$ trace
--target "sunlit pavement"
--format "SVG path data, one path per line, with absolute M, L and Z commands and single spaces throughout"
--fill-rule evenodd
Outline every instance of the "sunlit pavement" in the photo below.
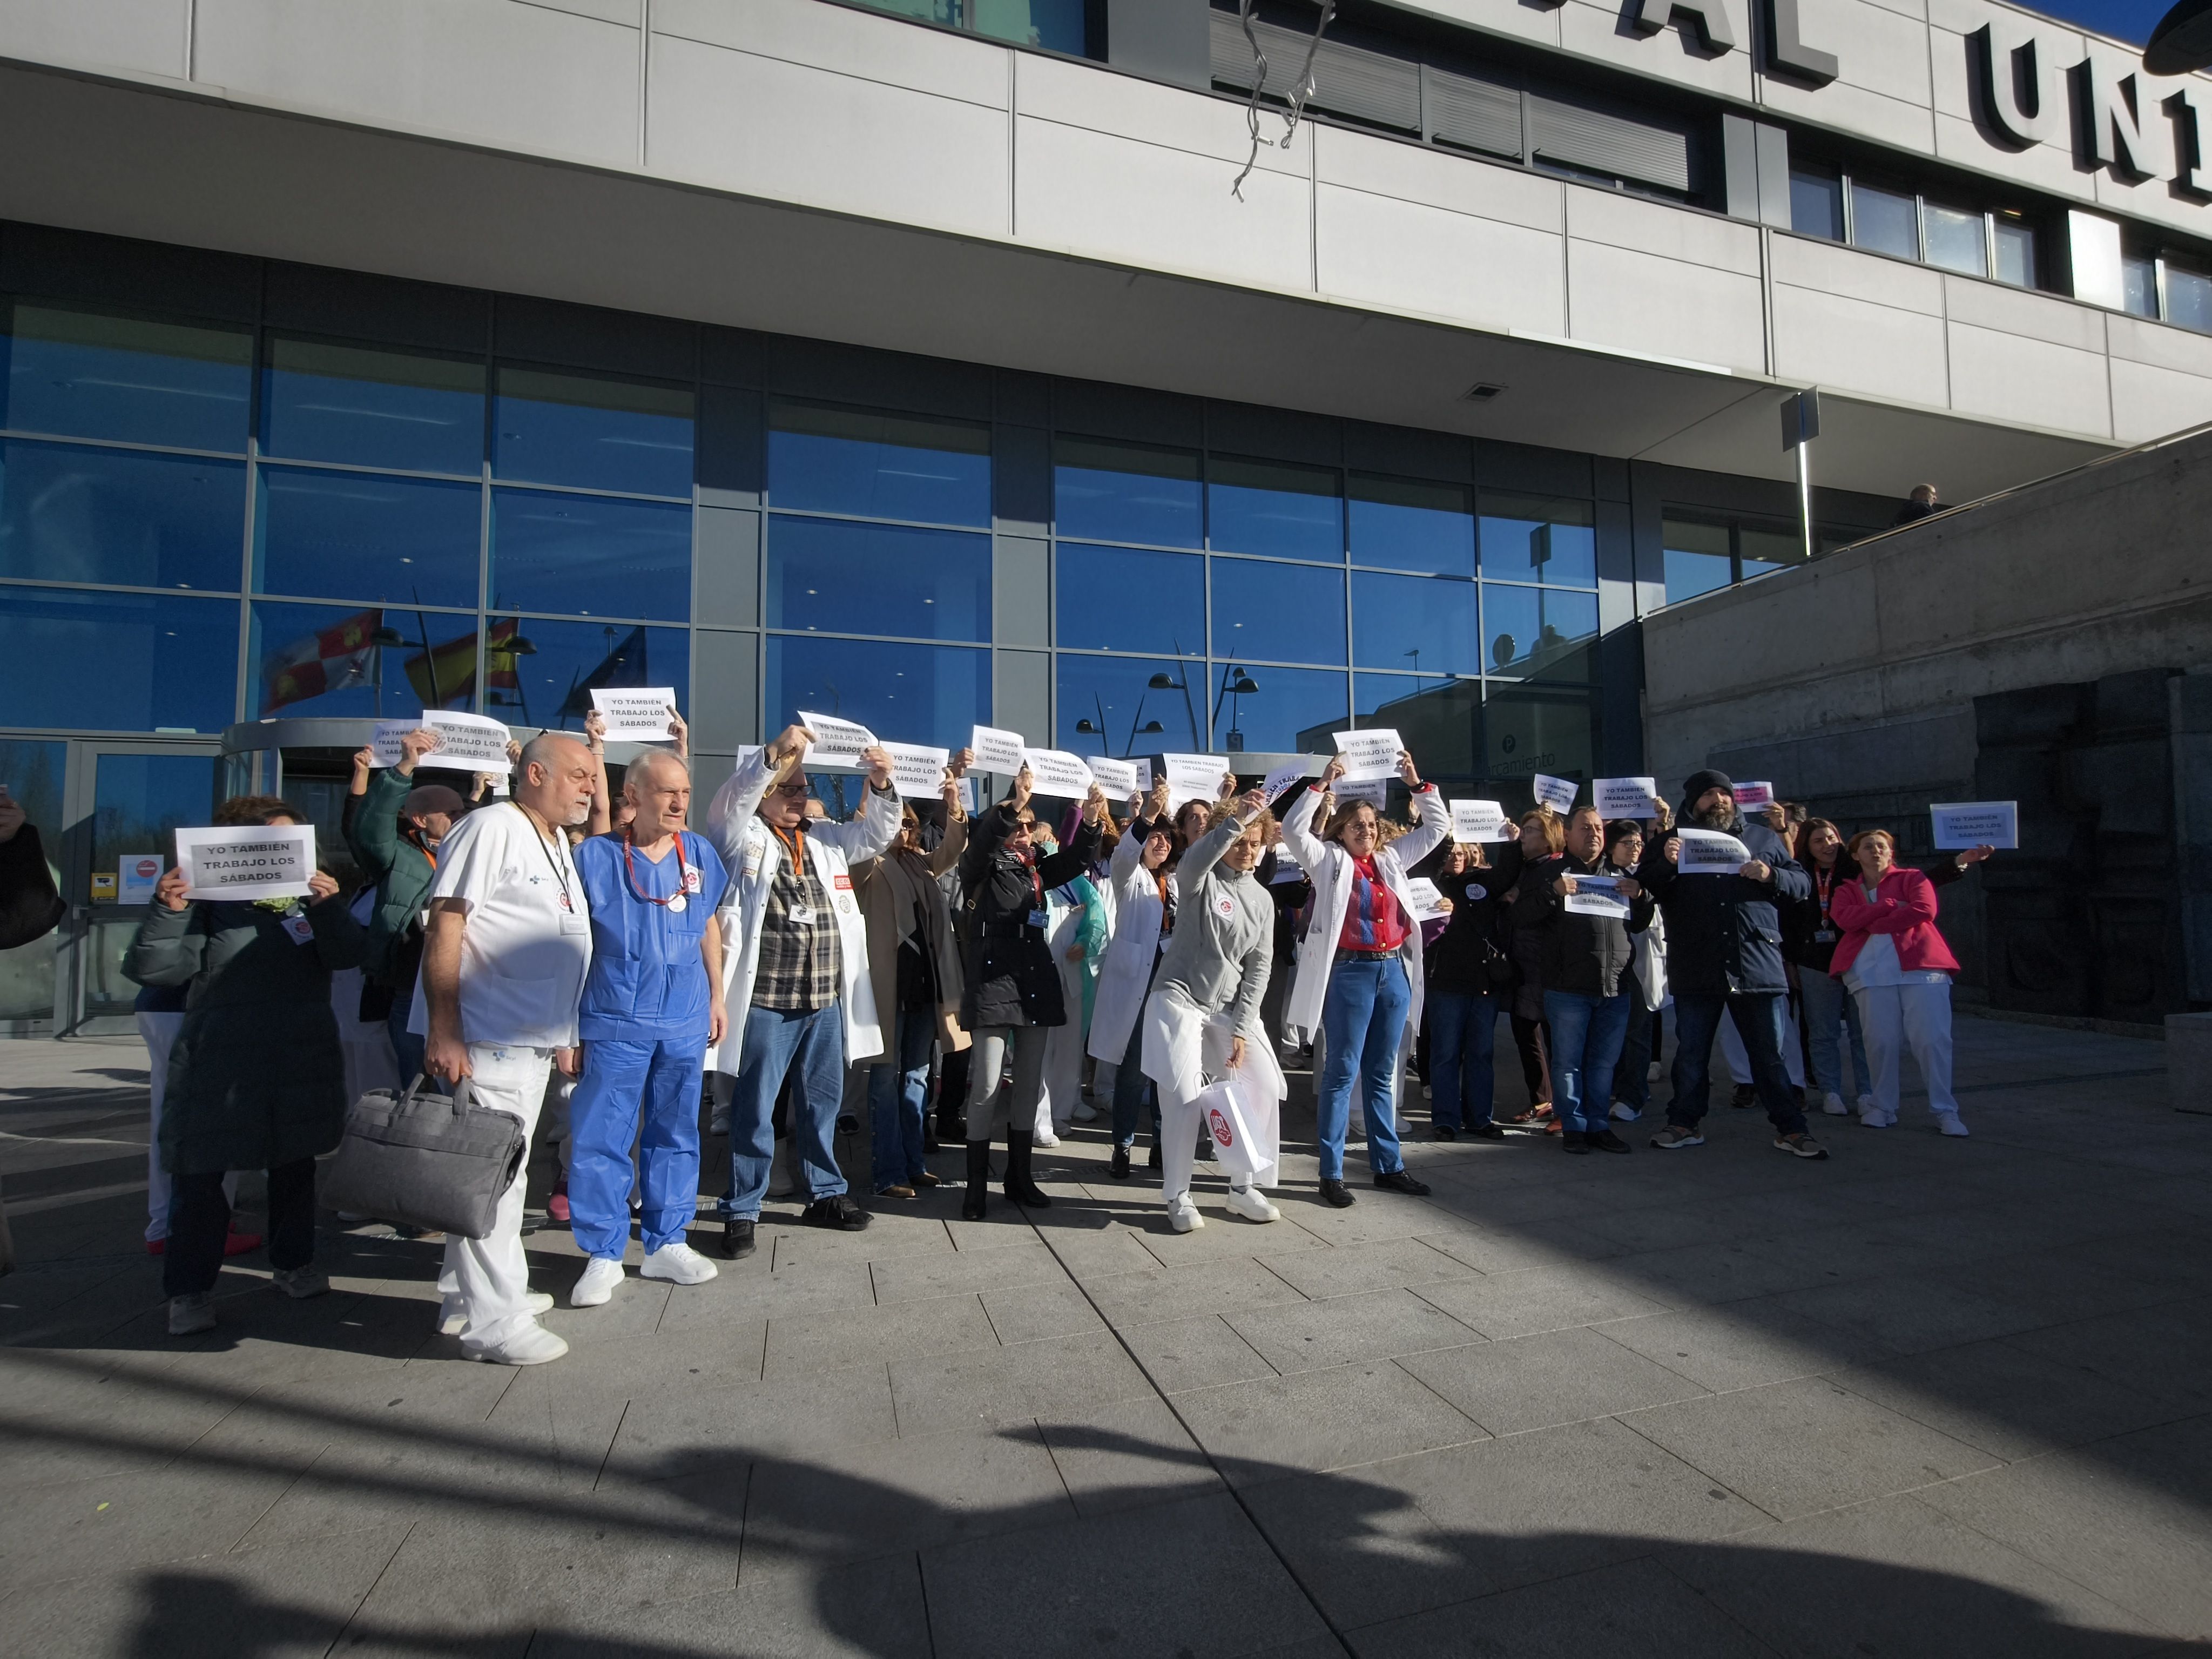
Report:
M 2212 1628 L 2212 1121 L 2169 1110 L 2158 1043 L 1962 1018 L 1958 1068 L 1971 1140 L 1939 1138 L 1917 1098 L 1891 1131 L 1816 1118 L 1828 1163 L 1778 1156 L 1759 1114 L 1716 1106 L 1702 1149 L 1654 1153 L 1633 1125 L 1634 1156 L 1568 1158 L 1541 1139 L 1431 1144 L 1417 1101 L 1409 1157 L 1435 1191 L 1425 1201 L 1371 1190 L 1356 1162 L 1353 1209 L 1320 1205 L 1300 1078 L 1279 1224 L 1234 1220 L 1201 1163 L 1202 1231 L 1171 1234 L 1151 1182 L 1108 1180 L 1103 1121 L 1038 1158 L 1054 1206 L 962 1223 L 955 1186 L 877 1208 L 866 1233 L 824 1234 L 775 1205 L 757 1255 L 697 1289 L 630 1279 L 606 1308 L 565 1308 L 578 1259 L 565 1230 L 528 1241 L 568 1358 L 520 1372 L 468 1363 L 434 1328 L 435 1244 L 324 1219 L 334 1295 L 295 1304 L 274 1292 L 258 1252 L 226 1267 L 215 1333 L 181 1343 L 165 1336 L 157 1265 L 143 1254 L 144 1054 L 134 1043 L 0 1043 L 0 1168 L 24 1264 L 0 1291 L 0 1653 L 30 1655 L 2115 1655 L 2185 1650 Z

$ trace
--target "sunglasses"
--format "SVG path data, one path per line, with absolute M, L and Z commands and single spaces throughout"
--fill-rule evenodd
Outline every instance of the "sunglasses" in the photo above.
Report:
M 774 787 L 769 793 L 775 795 L 794 799 L 803 799 L 808 794 L 810 787 L 805 781 L 788 782 Z

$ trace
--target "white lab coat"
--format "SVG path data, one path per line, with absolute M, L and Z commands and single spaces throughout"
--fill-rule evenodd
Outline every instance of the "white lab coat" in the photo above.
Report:
M 1100 1061 L 1120 1065 L 1143 1006 L 1158 954 L 1164 908 L 1153 873 L 1142 866 L 1144 839 L 1133 832 L 1133 824 L 1115 846 L 1109 868 L 1114 908 L 1112 934 L 1100 966 L 1087 1052 Z
M 757 811 L 775 770 L 761 750 L 746 757 L 717 793 L 708 811 L 707 830 L 731 873 L 730 900 L 718 915 L 723 925 L 725 997 L 730 1040 L 706 1058 L 708 1068 L 735 1073 L 757 969 L 761 924 L 781 847 Z M 896 840 L 902 821 L 896 799 L 869 791 L 860 816 L 844 823 L 820 821 L 807 825 L 805 842 L 811 866 L 829 893 L 840 937 L 842 975 L 842 1000 L 848 1064 L 881 1054 L 884 1042 L 869 972 L 866 931 L 849 871 L 850 863 L 881 856 Z
M 1291 990 L 1283 1012 L 1286 1028 L 1310 1036 L 1318 1031 L 1329 977 L 1350 896 L 1352 857 L 1338 842 L 1317 840 L 1312 824 L 1323 793 L 1317 786 L 1304 791 L 1283 820 L 1283 838 L 1314 885 L 1308 928 L 1298 944 Z M 1409 917 L 1406 942 L 1401 951 L 1411 996 L 1403 1042 L 1410 1046 L 1419 1029 L 1424 997 L 1423 957 L 1419 927 L 1409 921 L 1414 910 L 1405 872 L 1443 842 L 1449 834 L 1449 811 L 1439 792 L 1431 786 L 1413 796 L 1419 824 L 1375 854 L 1376 869 Z

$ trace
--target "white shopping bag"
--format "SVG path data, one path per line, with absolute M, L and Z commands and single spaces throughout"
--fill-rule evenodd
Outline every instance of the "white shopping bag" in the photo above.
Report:
M 1276 1148 L 1261 1144 L 1242 1079 L 1231 1077 L 1209 1085 L 1197 1098 L 1203 1127 L 1213 1140 L 1218 1165 L 1233 1178 L 1253 1178 L 1275 1164 Z

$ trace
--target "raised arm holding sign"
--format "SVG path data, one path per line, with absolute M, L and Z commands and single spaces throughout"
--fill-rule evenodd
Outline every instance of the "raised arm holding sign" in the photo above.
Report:
M 1378 780 L 1387 781 L 1400 775 L 1400 757 L 1405 746 L 1395 728 L 1367 728 L 1333 733 L 1338 750 L 1346 763 L 1341 777 L 1350 782 L 1364 782 Z

